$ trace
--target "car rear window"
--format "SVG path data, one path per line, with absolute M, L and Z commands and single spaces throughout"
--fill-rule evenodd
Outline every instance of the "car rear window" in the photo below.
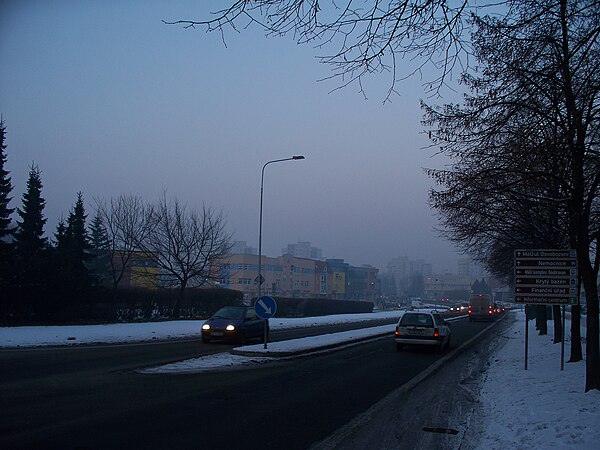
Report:
M 400 322 L 400 326 L 414 326 L 433 327 L 433 321 L 431 315 L 427 314 L 405 314 L 402 318 Z

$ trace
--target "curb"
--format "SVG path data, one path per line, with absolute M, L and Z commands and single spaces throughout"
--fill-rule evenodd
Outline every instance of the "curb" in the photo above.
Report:
M 272 350 L 260 351 L 246 350 L 242 347 L 232 349 L 231 354 L 240 356 L 259 357 L 279 357 L 302 356 L 306 355 L 348 346 L 355 344 L 362 343 L 371 340 L 378 339 L 382 337 L 393 336 L 393 331 L 389 332 L 380 333 L 368 336 L 351 339 L 345 341 L 318 346 L 297 350 Z

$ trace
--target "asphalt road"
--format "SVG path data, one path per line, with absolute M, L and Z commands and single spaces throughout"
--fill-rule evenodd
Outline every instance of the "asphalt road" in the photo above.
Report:
M 67 348 L 6 350 L 0 351 L 0 395 L 4 416 L 0 424 L 0 447 L 5 448 L 187 448 L 305 449 L 322 440 L 419 373 L 442 356 L 436 352 L 411 349 L 397 354 L 392 336 L 330 353 L 288 360 L 251 369 L 189 375 L 142 375 L 134 369 L 184 359 L 218 351 L 228 350 L 229 346 L 221 344 L 204 345 L 197 341 Z M 487 326 L 486 323 L 453 322 L 453 346 L 457 346 Z
M 391 450 L 435 449 L 440 450 L 472 450 L 478 447 L 484 428 L 489 426 L 478 397 L 489 362 L 490 355 L 500 350 L 507 341 L 506 336 L 516 318 L 509 312 L 502 320 L 495 323 L 471 340 L 467 350 L 449 353 L 415 378 L 388 395 L 382 400 L 324 439 L 312 446 L 310 450 Z

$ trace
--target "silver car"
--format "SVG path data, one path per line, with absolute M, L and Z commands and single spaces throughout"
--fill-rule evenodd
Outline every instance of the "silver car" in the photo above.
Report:
M 437 312 L 407 311 L 399 320 L 395 332 L 396 351 L 400 351 L 404 345 L 413 345 L 436 346 L 441 351 L 450 347 L 451 331 L 449 324 Z

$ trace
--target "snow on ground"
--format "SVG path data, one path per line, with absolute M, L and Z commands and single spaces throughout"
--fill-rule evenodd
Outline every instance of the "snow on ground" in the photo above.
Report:
M 140 323 L 128 323 L 97 325 L 43 326 L 0 327 L 0 348 L 6 347 L 43 346 L 134 342 L 183 338 L 198 338 L 200 334 L 200 328 L 204 321 L 200 320 L 184 320 L 178 321 Z M 269 320 L 271 330 L 290 328 L 309 327 L 364 320 L 392 318 L 399 318 L 402 313 L 396 310 L 371 313 L 355 314 L 289 319 L 281 318 L 273 318 Z
M 294 354 L 300 354 L 321 349 L 326 349 L 341 343 L 346 343 L 350 345 L 362 340 L 377 336 L 391 335 L 394 329 L 394 324 L 374 327 L 303 338 L 268 343 L 266 350 L 263 343 L 236 348 L 233 352 L 242 352 L 250 356 L 235 354 L 226 354 L 220 353 L 182 361 L 165 365 L 159 367 L 140 370 L 141 373 L 153 374 L 162 373 L 196 373 L 221 368 L 228 368 L 241 365 L 250 366 L 274 361 L 274 357 L 279 360 L 283 357 L 290 357 Z
M 521 449 L 586 449 L 597 448 L 600 441 L 600 390 L 584 393 L 585 379 L 585 361 L 564 364 L 564 370 L 560 371 L 560 344 L 552 344 L 552 335 L 538 336 L 533 323 L 529 324 L 529 351 L 528 370 L 524 371 L 524 314 L 517 310 L 517 320 L 505 337 L 508 341 L 491 355 L 488 368 L 483 379 L 479 398 L 484 416 L 484 430 L 477 450 L 516 448 Z M 197 337 L 202 321 L 174 321 L 150 323 L 85 326 L 26 327 L 0 328 L 0 347 L 8 348 L 49 345 L 67 345 L 91 343 L 111 343 Z M 229 368 L 239 365 L 255 365 L 273 361 L 272 357 L 262 355 L 250 357 L 220 353 L 145 370 L 146 373 L 170 373 L 201 372 L 207 370 Z M 340 339 L 365 339 L 369 333 L 380 334 L 385 331 L 385 327 L 377 327 L 369 331 L 336 333 L 319 337 L 296 340 L 285 343 L 268 343 L 268 353 L 305 350 L 316 345 L 329 345 Z M 314 326 L 343 322 L 367 320 L 371 318 L 400 317 L 401 311 L 384 312 L 298 319 L 270 319 L 271 329 Z M 245 346 L 261 354 L 263 345 Z M 565 346 L 565 360 L 569 355 L 569 341 Z M 548 329 L 553 329 L 550 321 Z
M 485 415 L 483 436 L 477 447 L 478 450 L 487 450 L 515 448 L 522 449 L 586 449 L 599 448 L 600 436 L 600 391 L 595 390 L 585 393 L 585 362 L 567 363 L 570 352 L 569 342 L 565 342 L 565 363 L 562 372 L 560 361 L 561 344 L 553 344 L 552 321 L 548 325 L 549 335 L 539 336 L 536 331 L 534 321 L 529 322 L 528 370 L 524 370 L 525 334 L 524 314 L 518 312 L 518 319 L 506 336 L 509 341 L 491 356 L 489 368 L 486 373 L 479 399 Z M 568 321 L 565 328 L 571 329 Z

